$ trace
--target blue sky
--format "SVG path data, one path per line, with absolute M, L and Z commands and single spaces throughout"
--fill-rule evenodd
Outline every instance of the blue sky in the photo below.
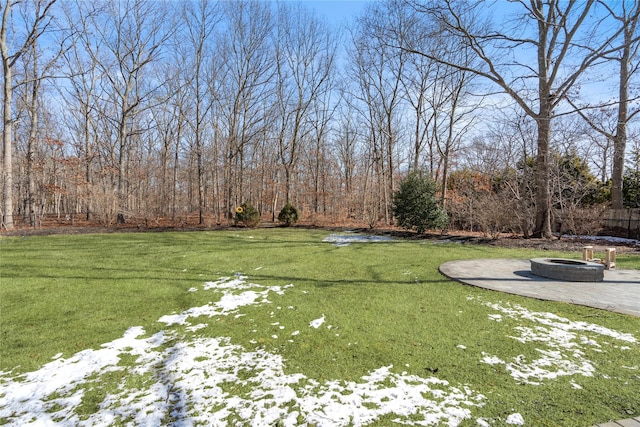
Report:
M 330 25 L 334 26 L 344 24 L 352 20 L 364 10 L 367 4 L 371 3 L 373 0 L 287 0 L 290 1 L 298 1 L 306 5 L 311 9 L 317 12 L 319 16 L 326 18 Z

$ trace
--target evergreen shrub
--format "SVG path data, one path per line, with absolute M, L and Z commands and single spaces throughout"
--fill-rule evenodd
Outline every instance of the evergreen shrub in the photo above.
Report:
M 421 171 L 415 171 L 410 173 L 400 184 L 400 189 L 393 195 L 393 212 L 398 225 L 406 229 L 414 229 L 421 234 L 428 229 L 445 228 L 449 220 L 445 210 L 440 207 L 435 197 L 437 190 L 435 182 L 426 174 Z
M 298 222 L 299 220 L 299 215 L 298 211 L 295 206 L 287 202 L 281 210 L 278 215 L 278 220 L 288 227 Z
M 236 208 L 235 220 L 236 225 L 241 223 L 248 227 L 254 228 L 259 224 L 260 216 L 258 210 L 252 206 L 250 202 L 246 202 Z

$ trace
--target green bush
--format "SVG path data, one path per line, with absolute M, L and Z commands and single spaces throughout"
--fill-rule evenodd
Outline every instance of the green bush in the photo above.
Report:
M 421 234 L 427 229 L 436 228 L 445 228 L 448 223 L 448 217 L 445 211 L 437 203 L 435 196 L 437 190 L 435 182 L 424 173 L 420 171 L 413 171 L 400 183 L 400 187 L 393 197 L 393 212 L 398 225 L 406 229 L 414 229 Z
M 286 226 L 291 226 L 299 221 L 299 215 L 298 211 L 295 206 L 287 202 L 281 210 L 278 215 L 278 220 Z
M 249 202 L 246 202 L 236 208 L 235 219 L 236 225 L 241 223 L 248 227 L 255 227 L 259 224 L 260 216 L 258 210 L 252 206 Z

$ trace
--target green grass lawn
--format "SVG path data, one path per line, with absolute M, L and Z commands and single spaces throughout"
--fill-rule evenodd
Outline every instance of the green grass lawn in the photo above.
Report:
M 272 425 L 385 425 L 414 422 L 418 425 L 509 425 L 521 416 L 527 426 L 586 426 L 614 419 L 640 416 L 640 319 L 585 307 L 542 301 L 470 287 L 446 279 L 437 272 L 442 262 L 458 259 L 558 256 L 578 258 L 582 255 L 419 241 L 360 243 L 342 247 L 322 241 L 328 231 L 294 229 L 237 230 L 229 231 L 15 237 L 0 240 L 0 424 L 21 424 L 29 418 L 71 424 L 138 424 L 142 417 L 156 417 L 159 425 L 187 420 L 202 425 Z M 68 378 L 42 394 L 36 406 L 25 397 L 15 397 L 9 390 L 33 381 L 51 385 L 66 368 Z M 618 255 L 617 268 L 640 269 L 640 257 Z M 101 365 L 81 378 L 74 378 L 88 359 L 99 355 Z M 383 409 L 394 404 L 425 410 Z M 341 421 L 326 420 L 326 416 L 345 413 Z M 362 410 L 355 415 L 346 409 L 359 406 Z M 183 314 L 174 324 L 167 316 Z

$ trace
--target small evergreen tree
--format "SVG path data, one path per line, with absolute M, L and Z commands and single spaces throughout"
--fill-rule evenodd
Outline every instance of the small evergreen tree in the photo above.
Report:
M 288 227 L 298 222 L 299 218 L 299 213 L 295 206 L 287 202 L 281 210 L 278 215 L 278 220 Z
M 249 202 L 246 202 L 236 208 L 235 221 L 236 224 L 241 223 L 248 227 L 254 228 L 259 224 L 260 216 L 258 210 L 253 207 Z
M 393 211 L 397 224 L 406 229 L 414 229 L 421 234 L 426 230 L 432 228 L 443 228 L 447 226 L 448 222 L 448 217 L 445 211 L 438 204 L 435 196 L 437 190 L 435 182 L 427 175 L 421 171 L 413 171 L 400 183 L 400 187 L 393 197 Z

